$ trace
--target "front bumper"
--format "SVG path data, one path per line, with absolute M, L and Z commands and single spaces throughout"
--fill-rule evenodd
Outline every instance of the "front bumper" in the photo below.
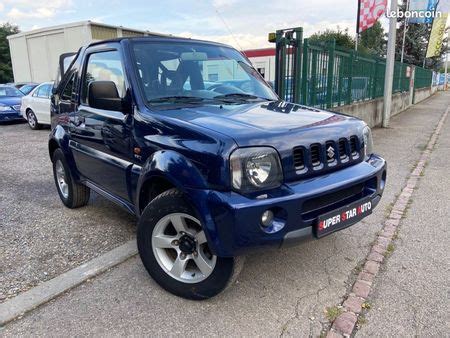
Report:
M 278 246 L 295 243 L 308 238 L 315 238 L 315 226 L 318 216 L 364 198 L 369 198 L 372 202 L 372 207 L 376 206 L 381 198 L 386 180 L 386 161 L 377 155 L 372 155 L 368 161 L 325 175 L 297 182 L 286 184 L 272 192 L 268 194 L 267 198 L 249 198 L 234 192 L 223 192 L 208 190 L 197 190 L 188 192 L 199 213 L 205 227 L 212 251 L 217 255 L 226 257 L 240 255 L 253 248 L 270 245 Z M 268 229 L 263 228 L 260 223 L 262 213 L 269 209 L 274 212 L 276 221 L 275 226 Z
M 22 116 L 20 111 L 10 110 L 6 111 L 1 111 L 0 114 L 0 122 L 12 121 L 19 120 L 23 120 L 23 116 Z

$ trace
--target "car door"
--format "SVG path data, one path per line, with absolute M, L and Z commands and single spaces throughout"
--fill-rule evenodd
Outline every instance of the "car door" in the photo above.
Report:
M 37 99 L 37 109 L 36 114 L 38 118 L 38 121 L 45 124 L 50 124 L 50 97 L 52 85 L 50 84 L 43 84 L 40 88 Z
M 39 123 L 44 123 L 46 124 L 50 122 L 49 119 L 50 112 L 49 103 L 49 96 L 50 84 L 41 84 L 34 92 L 32 98 L 31 108 L 35 114 L 36 117 Z
M 120 97 L 124 98 L 126 90 L 124 71 L 120 49 L 118 44 L 114 44 L 107 48 L 95 46 L 87 50 L 81 79 L 80 100 L 71 129 L 71 142 L 78 170 L 87 180 L 108 192 L 123 199 L 131 201 L 130 193 L 127 188 L 127 178 L 130 173 L 132 165 L 131 138 L 131 116 L 118 111 L 104 110 L 90 107 L 88 100 L 88 86 L 93 81 L 112 81 L 116 86 Z

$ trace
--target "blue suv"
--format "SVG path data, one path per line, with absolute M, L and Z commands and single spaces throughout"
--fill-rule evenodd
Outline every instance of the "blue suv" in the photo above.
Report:
M 57 190 L 62 201 L 69 209 L 87 205 L 91 189 L 123 207 L 138 218 L 137 242 L 141 259 L 149 274 L 165 289 L 179 296 L 191 299 L 206 299 L 219 293 L 233 280 L 242 264 L 242 255 L 255 248 L 286 245 L 312 238 L 319 238 L 352 225 L 370 214 L 381 198 L 386 180 L 386 162 L 373 153 L 371 131 L 363 121 L 344 115 L 280 101 L 271 88 L 240 52 L 224 44 L 163 36 L 135 37 L 92 43 L 74 55 L 62 55 L 60 62 L 60 78 L 56 81 L 51 103 L 52 131 L 48 142 Z

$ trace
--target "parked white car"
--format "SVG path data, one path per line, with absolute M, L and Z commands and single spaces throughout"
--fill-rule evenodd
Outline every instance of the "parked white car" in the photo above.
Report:
M 22 97 L 21 112 L 22 116 L 27 120 L 29 125 L 31 129 L 35 130 L 39 129 L 44 125 L 51 125 L 50 112 L 50 99 L 52 92 L 53 82 L 46 82 L 39 85 L 26 96 Z

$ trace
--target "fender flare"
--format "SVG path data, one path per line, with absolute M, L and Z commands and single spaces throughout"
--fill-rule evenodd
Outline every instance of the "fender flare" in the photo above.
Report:
M 197 167 L 187 158 L 178 152 L 170 150 L 160 150 L 152 154 L 145 163 L 140 172 L 136 188 L 136 201 L 135 205 L 136 209 L 136 214 L 140 216 L 140 210 L 141 202 L 143 198 L 142 193 L 143 188 L 149 181 L 162 178 L 166 180 L 178 189 L 186 193 L 190 189 L 207 189 L 208 185 L 204 177 Z
M 67 162 L 72 170 L 71 169 L 71 173 L 75 180 L 79 182 L 80 178 L 76 169 L 76 164 L 74 159 L 73 154 L 69 146 L 69 136 L 66 131 L 61 125 L 57 125 L 51 132 L 49 136 L 48 147 L 50 161 L 52 161 L 52 156 L 55 149 L 57 148 L 61 149 L 65 156 Z

